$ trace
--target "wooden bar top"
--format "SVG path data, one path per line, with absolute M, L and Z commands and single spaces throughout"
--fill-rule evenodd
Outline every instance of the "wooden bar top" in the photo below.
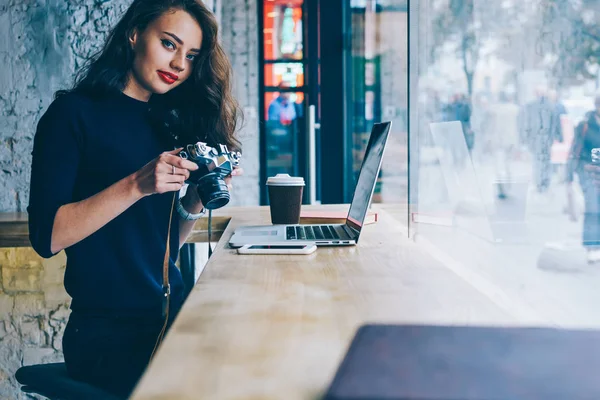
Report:
M 29 240 L 28 219 L 28 214 L 24 212 L 6 212 L 0 214 L 0 248 L 5 247 L 32 247 Z M 227 207 L 215 211 L 213 215 L 211 241 L 215 242 L 219 240 L 221 236 L 228 224 L 232 216 L 243 214 L 248 209 L 236 207 Z M 202 218 L 196 222 L 194 229 L 188 238 L 187 243 L 199 243 L 208 241 L 208 218 Z M 341 210 L 347 212 L 349 205 L 323 205 L 321 206 L 303 206 L 303 209 L 332 210 Z M 391 213 L 406 213 L 406 206 L 393 204 L 389 205 L 380 205 Z M 268 213 L 268 207 L 261 207 L 262 211 Z
M 524 323 L 516 307 L 502 306 L 502 300 L 488 294 L 431 255 L 431 249 L 407 237 L 406 207 L 373 205 L 379 216 L 377 224 L 365 226 L 358 246 L 320 248 L 312 255 L 239 255 L 226 244 L 236 226 L 269 223 L 269 215 L 266 207 L 226 208 L 222 211 L 231 217 L 214 252 L 151 364 L 133 394 L 133 400 L 249 399 L 317 399 L 324 394 L 357 328 L 367 322 L 485 325 L 516 325 Z
M 10 213 L 0 213 L 0 247 L 32 247 L 29 239 L 28 220 L 28 213 L 23 213 L 12 212 Z M 208 242 L 207 218 L 202 218 L 196 222 L 194 228 L 187 241 L 189 243 Z M 216 214 L 213 218 L 212 241 L 219 240 L 230 219 L 228 216 Z

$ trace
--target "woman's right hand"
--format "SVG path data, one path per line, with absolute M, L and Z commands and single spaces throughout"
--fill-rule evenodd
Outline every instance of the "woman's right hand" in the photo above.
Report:
M 197 170 L 198 166 L 192 162 L 176 155 L 183 149 L 179 148 L 168 152 L 164 152 L 133 174 L 133 181 L 136 189 L 142 196 L 177 191 L 181 189 L 185 182 L 189 177 L 191 171 Z

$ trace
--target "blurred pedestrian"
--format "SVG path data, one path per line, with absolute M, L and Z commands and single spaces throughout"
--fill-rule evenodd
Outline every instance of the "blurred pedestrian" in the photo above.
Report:
M 278 95 L 270 104 L 268 108 L 268 115 L 269 121 L 277 121 L 281 123 L 281 125 L 286 126 L 291 125 L 298 115 L 296 103 L 291 100 L 291 93 L 287 91 L 290 87 L 289 83 L 282 81 L 278 86 L 281 90 Z
M 546 192 L 551 183 L 551 146 L 555 140 L 562 142 L 563 139 L 560 124 L 559 116 L 554 105 L 547 98 L 544 88 L 538 87 L 536 90 L 536 99 L 523 107 L 519 114 L 519 122 L 520 140 L 529 150 L 532 155 L 533 175 L 537 190 L 540 193 Z
M 488 127 L 488 144 L 494 159 L 497 183 L 497 195 L 499 199 L 505 199 L 508 195 L 509 187 L 511 179 L 511 167 L 510 165 L 512 156 L 519 143 L 519 131 L 518 122 L 519 108 L 509 94 L 502 92 L 499 95 L 497 103 L 490 107 Z
M 559 116 L 567 114 L 567 110 L 565 106 L 560 99 L 556 90 L 553 89 L 548 92 L 548 98 L 550 102 L 554 107 L 555 111 Z
M 472 111 L 470 103 L 466 96 L 459 93 L 452 96 L 451 101 L 443 110 L 444 121 L 459 121 L 461 124 L 463 134 L 466 146 L 467 154 L 470 155 L 474 145 L 474 135 L 471 126 L 471 119 Z M 465 154 L 460 147 L 462 147 L 462 143 L 453 143 L 451 151 L 456 164 L 463 167 L 468 160 L 461 156 Z
M 470 121 L 470 127 L 473 143 L 474 141 L 475 132 L 477 136 L 477 156 L 484 157 L 491 155 L 492 150 L 490 146 L 491 110 L 492 105 L 490 100 L 490 96 L 486 94 L 479 95 L 475 95 L 472 107 L 472 115 Z
M 600 95 L 595 98 L 595 110 L 588 113 L 585 119 L 575 128 L 575 136 L 571 148 L 569 160 L 567 167 L 567 198 L 568 210 L 572 220 L 576 220 L 573 189 L 574 174 L 577 175 L 584 197 L 583 245 L 588 250 L 588 262 L 600 262 Z
M 467 96 L 463 94 L 458 94 L 453 104 L 452 110 L 454 115 L 454 120 L 460 121 L 462 126 L 463 132 L 468 150 L 471 152 L 474 146 L 475 140 L 474 133 L 472 129 L 471 123 L 472 109 L 470 102 Z

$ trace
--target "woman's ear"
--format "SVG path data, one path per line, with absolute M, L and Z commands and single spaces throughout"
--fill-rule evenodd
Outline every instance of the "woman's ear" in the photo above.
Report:
M 138 33 L 137 35 L 137 30 L 134 29 L 129 36 L 129 42 L 132 49 L 134 48 L 137 41 Z

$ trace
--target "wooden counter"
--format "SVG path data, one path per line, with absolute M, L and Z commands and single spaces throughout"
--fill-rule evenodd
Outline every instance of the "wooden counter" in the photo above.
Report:
M 231 217 L 213 256 L 207 264 L 163 344 L 133 395 L 133 400 L 216 399 L 316 399 L 324 393 L 358 326 L 366 322 L 387 322 L 484 325 L 514 325 L 523 323 L 516 308 L 512 309 L 442 263 L 431 254 L 431 249 L 407 237 L 405 207 L 376 206 L 380 222 L 366 226 L 357 246 L 321 248 L 309 256 L 248 255 L 242 256 L 227 247 L 227 240 L 238 225 L 269 223 L 268 208 L 226 208 L 221 212 Z
M 0 213 L 0 247 L 32 247 L 29 240 L 28 219 L 28 213 L 14 213 Z M 197 222 L 192 233 L 188 239 L 187 243 L 208 242 L 207 219 L 203 218 Z M 213 228 L 211 240 L 216 241 L 220 239 L 221 235 L 229 222 L 230 217 L 222 215 L 217 215 L 213 217 Z
M 28 214 L 24 212 L 20 213 L 14 212 L 9 213 L 0 213 L 0 247 L 30 247 L 28 224 Z M 213 227 L 211 240 L 214 242 L 218 241 L 229 223 L 232 216 L 236 215 L 239 216 L 243 215 L 248 209 L 244 208 L 226 207 L 222 209 L 215 211 L 212 223 Z M 188 238 L 187 243 L 199 243 L 208 241 L 208 218 L 202 218 L 196 222 L 194 229 Z M 401 214 L 406 215 L 406 205 L 379 205 L 402 220 Z M 312 206 L 303 206 L 303 208 L 310 209 L 322 209 L 343 210 L 347 212 L 349 205 L 325 205 L 316 207 Z M 262 207 L 264 213 L 269 208 Z
M 13 212 L 11 213 L 0 213 L 0 247 L 30 247 L 31 245 L 28 236 L 29 232 L 28 227 L 28 222 L 27 213 L 19 213 Z

